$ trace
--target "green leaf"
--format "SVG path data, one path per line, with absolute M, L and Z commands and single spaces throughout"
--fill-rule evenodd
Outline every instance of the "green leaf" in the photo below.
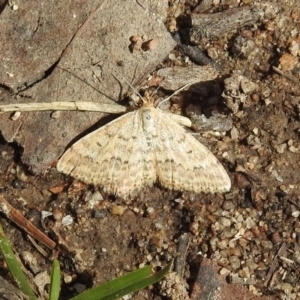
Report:
M 169 271 L 173 263 L 169 263 L 167 266 L 157 273 L 153 274 L 151 266 L 147 266 L 117 278 L 99 286 L 86 291 L 70 300 L 114 300 L 144 288 L 162 279 Z
M 22 293 L 29 297 L 30 300 L 37 300 L 37 298 L 21 267 L 21 264 L 15 255 L 9 241 L 6 237 L 3 231 L 1 224 L 0 225 L 0 251 L 2 252 L 4 259 L 8 266 L 10 272 L 14 280 Z
M 60 271 L 60 266 L 59 261 L 55 259 L 53 262 L 51 272 L 50 290 L 49 295 L 49 300 L 58 300 L 60 291 L 61 276 Z

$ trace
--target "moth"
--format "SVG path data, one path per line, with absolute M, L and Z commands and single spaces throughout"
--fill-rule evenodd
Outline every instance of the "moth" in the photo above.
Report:
M 140 108 L 124 115 L 87 135 L 75 143 L 62 155 L 57 164 L 57 170 L 89 184 L 102 187 L 105 192 L 124 198 L 135 195 L 143 188 L 150 187 L 156 182 L 167 189 L 197 193 L 221 193 L 229 191 L 231 187 L 231 181 L 226 171 L 218 160 L 209 150 L 177 123 L 153 106 L 151 99 L 147 97 Z

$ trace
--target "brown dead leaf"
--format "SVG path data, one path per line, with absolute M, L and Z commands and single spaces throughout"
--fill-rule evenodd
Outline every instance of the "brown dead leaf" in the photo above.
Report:
M 50 192 L 54 194 L 59 194 L 66 190 L 68 186 L 67 184 L 60 184 L 62 185 L 55 186 L 49 189 Z

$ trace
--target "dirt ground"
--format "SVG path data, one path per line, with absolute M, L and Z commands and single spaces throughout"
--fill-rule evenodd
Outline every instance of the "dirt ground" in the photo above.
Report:
M 171 67 L 165 78 L 177 80 L 180 87 L 196 76 L 197 65 L 204 65 L 203 72 L 213 68 L 217 75 L 173 97 L 167 106 L 171 112 L 189 117 L 193 124 L 189 131 L 219 159 L 231 178 L 232 188 L 228 194 L 193 194 L 166 190 L 158 185 L 143 190 L 133 199 L 126 200 L 106 194 L 99 188 L 88 186 L 56 171 L 55 163 L 66 147 L 86 133 L 96 123 L 102 125 L 115 118 L 103 114 L 86 112 L 62 113 L 57 122 L 53 112 L 22 112 L 20 119 L 12 112 L 0 114 L 0 193 L 10 204 L 59 245 L 52 251 L 43 246 L 44 256 L 23 231 L 2 215 L 1 224 L 32 277 L 50 270 L 52 257 L 59 257 L 63 271 L 62 299 L 67 299 L 86 289 L 148 264 L 158 270 L 175 258 L 175 272 L 167 280 L 132 295 L 128 299 L 300 299 L 300 243 L 300 197 L 300 82 L 300 4 L 297 0 L 273 1 L 176 1 L 166 2 L 162 1 L 158 9 L 152 1 L 134 2 L 135 8 L 152 17 L 157 11 L 164 22 L 159 29 L 165 40 L 158 42 L 159 57 L 151 47 L 136 50 L 129 40 L 132 31 L 141 36 L 152 21 L 148 20 L 140 27 L 133 25 L 128 34 L 115 35 L 114 45 L 119 45 L 123 52 L 121 56 L 108 47 L 105 51 L 117 60 L 124 55 L 129 56 L 122 73 L 128 78 L 135 78 L 134 85 L 141 89 L 158 84 L 162 86 L 155 97 L 170 95 L 175 88 L 163 88 L 167 80 L 157 76 L 157 70 Z M 0 104 L 42 101 L 44 92 L 47 103 L 58 93 L 66 101 L 74 100 L 75 94 L 97 100 L 91 87 L 77 79 L 77 75 L 89 83 L 88 73 L 76 73 L 76 59 L 60 65 L 76 75 L 57 69 L 58 59 L 54 54 L 47 65 L 22 65 L 22 57 L 15 58 L 18 63 L 14 72 L 2 66 Z M 98 84 L 101 90 L 102 82 L 110 98 L 125 96 L 128 89 L 113 88 L 109 77 L 101 74 Z M 92 43 L 88 40 L 75 50 L 78 56 L 84 56 L 85 47 Z M 4 4 L 1 11 L 6 18 L 15 7 Z M 90 2 L 84 16 L 78 15 L 84 21 L 95 8 Z M 64 56 L 57 49 L 61 59 L 70 58 L 73 50 L 65 46 L 68 51 Z M 107 56 L 103 58 L 102 72 L 108 72 L 109 67 L 104 64 L 111 59 Z M 1 276 L 9 281 L 7 269 L 2 263 Z M 60 219 L 68 215 L 70 222 L 65 225 Z M 140 58 L 137 70 L 131 63 Z M 25 258 L 29 251 L 32 256 L 30 263 Z M 18 28 L 18 19 L 14 19 L 14 28 Z M 121 104 L 130 104 L 127 96 Z M 65 85 L 73 91 L 64 93 Z M 60 83 L 50 90 L 59 77 Z M 42 212 L 53 214 L 44 218 Z M 73 30 L 64 28 L 65 35 Z M 46 51 L 37 47 L 43 56 Z M 128 25 L 135 21 L 128 17 Z M 79 70 L 84 69 L 81 60 Z M 122 46 L 125 36 L 127 45 Z M 88 27 L 81 29 L 83 35 Z M 110 11 L 116 18 L 118 13 Z M 154 34 L 148 33 L 148 40 Z

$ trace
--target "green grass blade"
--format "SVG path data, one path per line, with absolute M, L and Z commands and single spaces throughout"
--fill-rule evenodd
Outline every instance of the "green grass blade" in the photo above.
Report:
M 1 224 L 0 225 L 0 251 L 2 252 L 4 259 L 8 266 L 10 272 L 12 276 L 19 288 L 22 293 L 29 297 L 30 300 L 37 300 L 37 298 L 21 267 L 21 265 L 19 261 L 15 255 L 9 241 L 6 237 L 3 231 Z
M 132 293 L 148 286 L 162 279 L 169 271 L 171 267 L 172 263 L 170 263 L 164 268 L 160 271 L 154 274 L 153 274 L 151 266 L 147 266 L 115 279 L 108 282 L 99 286 L 84 292 L 81 294 L 69 300 L 111 300 L 118 299 L 128 294 Z
M 55 259 L 53 262 L 51 272 L 50 290 L 49 295 L 49 300 L 58 300 L 60 291 L 61 278 L 60 267 L 59 261 Z

